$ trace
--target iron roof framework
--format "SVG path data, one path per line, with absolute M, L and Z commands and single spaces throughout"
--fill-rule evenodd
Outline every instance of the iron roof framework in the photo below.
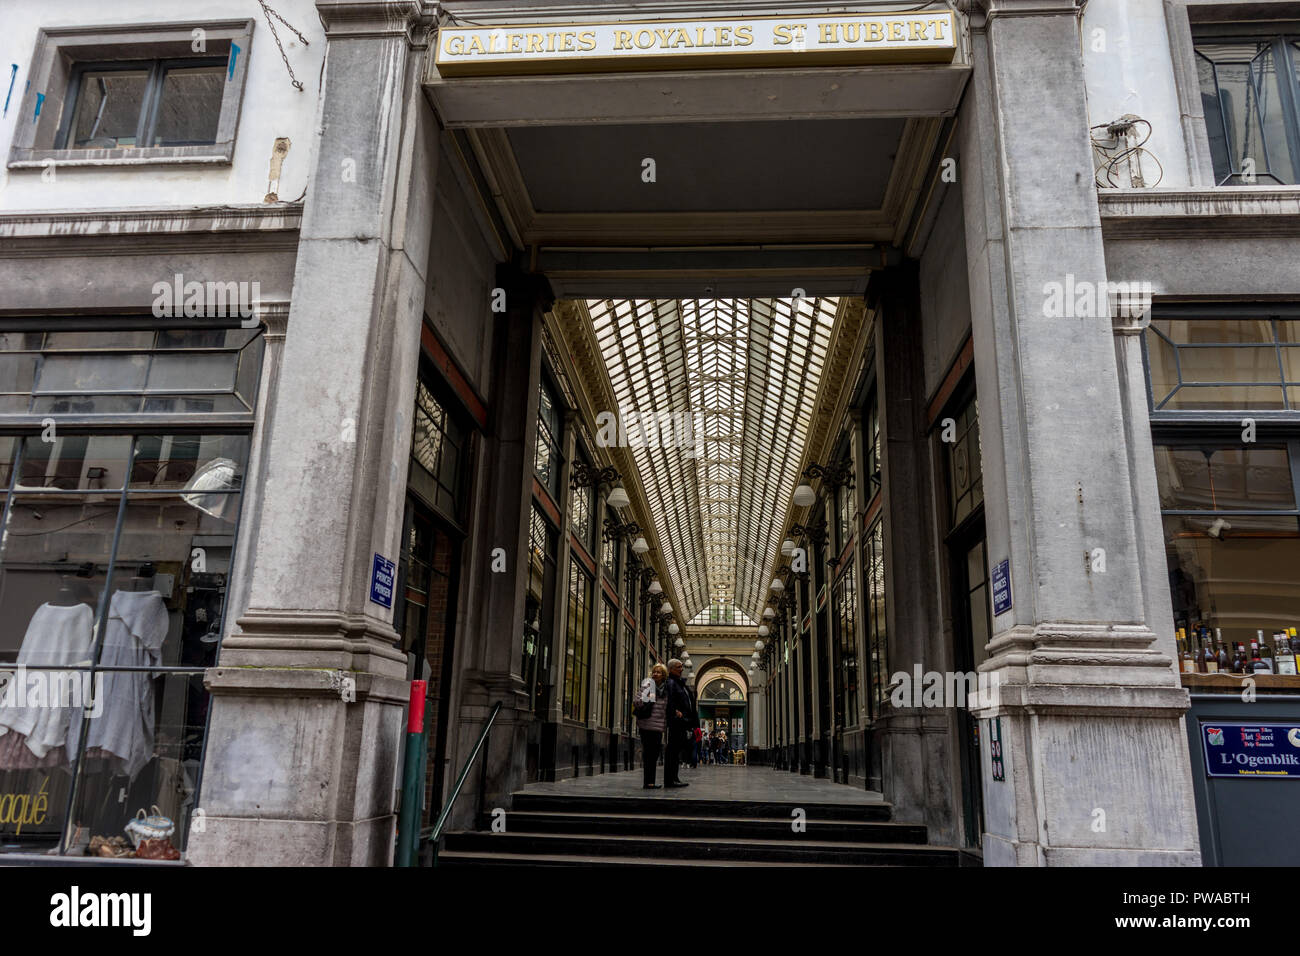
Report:
M 648 501 L 675 600 L 687 621 L 713 605 L 733 606 L 751 621 L 759 619 L 778 548 L 786 504 L 795 484 L 841 300 L 834 297 L 738 299 L 589 299 L 585 304 L 617 404 L 618 441 L 630 447 Z

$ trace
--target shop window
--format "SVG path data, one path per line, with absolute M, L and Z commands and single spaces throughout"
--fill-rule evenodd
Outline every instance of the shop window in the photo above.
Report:
M 534 461 L 534 472 L 541 485 L 548 490 L 555 501 L 559 501 L 560 446 L 561 428 L 560 412 L 552 391 L 544 380 L 539 384 L 539 394 Z
M 869 669 L 871 715 L 878 717 L 883 713 L 889 684 L 888 637 L 886 607 L 886 589 L 882 521 L 877 521 L 867 533 L 864 552 L 866 572 L 865 580 L 867 591 L 867 649 Z
M 1195 313 L 1195 307 L 1175 311 L 1167 307 L 1157 312 L 1143 334 L 1152 409 L 1156 412 L 1190 412 L 1223 410 L 1300 411 L 1300 321 L 1271 314 L 1266 305 L 1252 313 L 1247 307 L 1228 317 Z
M 632 721 L 632 701 L 639 683 L 634 686 L 635 672 L 634 656 L 637 645 L 636 633 L 633 627 L 625 623 L 623 632 L 626 649 L 625 664 L 625 679 L 624 696 L 622 708 L 622 725 L 625 732 L 630 733 L 633 726 Z
M 24 330 L 31 319 L 5 320 L 0 335 L 0 426 L 0 501 L 0 684 L 0 801 L 28 808 L 18 819 L 0 812 L 0 842 L 21 848 L 68 839 L 70 854 L 84 854 L 91 837 L 115 838 L 138 809 L 156 806 L 172 821 L 174 846 L 181 850 L 196 797 L 209 700 L 201 674 L 215 663 L 221 639 L 262 356 L 261 330 L 237 328 L 131 328 L 134 316 L 113 329 L 110 318 L 41 318 L 47 330 Z
M 468 435 L 460 420 L 424 381 L 417 383 L 412 450 L 413 465 L 410 482 L 415 491 L 444 516 L 457 523 L 460 519 L 464 485 L 465 461 Z
M 56 165 L 231 162 L 250 48 L 252 20 L 130 26 L 49 28 L 40 30 L 21 112 L 34 120 L 16 130 L 9 162 L 10 169 Z M 193 49 L 197 37 L 203 38 L 202 50 Z
M 564 715 L 570 719 L 585 722 L 587 718 L 587 708 L 589 640 L 592 604 L 592 580 L 582 568 L 576 556 L 570 555 L 568 597 L 568 612 L 566 617 L 563 696 L 562 703 Z
M 853 488 L 849 485 L 842 485 L 835 488 L 836 537 L 836 546 L 838 552 L 848 545 L 853 533 Z
M 858 647 L 856 638 L 857 610 L 857 583 L 854 562 L 850 560 L 835 584 L 835 634 L 838 641 L 841 672 L 842 702 L 837 701 L 841 709 L 837 722 L 842 726 L 856 726 L 859 722 L 859 676 Z
M 1159 306 L 1144 336 L 1155 423 L 1154 452 L 1174 618 L 1190 652 L 1223 650 L 1230 663 L 1238 644 L 1248 651 L 1253 640 L 1261 643 L 1279 668 L 1292 672 L 1295 649 L 1285 631 L 1300 624 L 1300 581 L 1293 572 L 1300 555 L 1300 414 L 1294 382 L 1300 380 L 1300 323 L 1291 319 L 1290 305 L 1219 308 Z M 1243 431 L 1242 409 L 1265 413 L 1257 424 Z
M 599 727 L 612 727 L 613 711 L 614 667 L 616 658 L 617 624 L 618 610 L 609 600 L 601 600 L 601 608 L 599 658 L 596 675 L 597 685 L 595 716 Z
M 637 584 L 640 575 L 641 565 L 629 547 L 627 557 L 627 566 L 624 573 L 623 607 L 635 616 Z
M 1296 490 L 1300 485 L 1300 440 L 1266 441 L 1244 445 L 1206 438 L 1199 440 L 1171 437 L 1155 444 L 1157 473 L 1176 627 L 1183 628 L 1194 652 L 1207 642 L 1214 653 L 1222 643 L 1230 659 L 1236 644 L 1248 649 L 1260 636 L 1276 662 L 1288 649 L 1294 657 L 1289 638 L 1281 647 L 1275 635 L 1300 625 L 1300 579 L 1294 571 L 1300 564 L 1300 509 Z
M 74 853 L 82 853 L 91 837 L 117 837 L 138 808 L 157 806 L 177 827 L 172 839 L 179 848 L 194 804 L 209 697 L 202 684 L 203 669 L 216 663 L 249 444 L 247 434 L 189 433 L 58 434 L 45 442 L 40 435 L 0 439 L 0 452 L 6 459 L 0 561 L 0 663 L 6 667 L 13 696 L 0 700 L 0 794 L 30 795 L 23 805 L 33 809 L 40 793 L 44 810 L 0 822 L 6 844 L 55 843 L 66 828 Z M 74 781 L 79 798 L 69 803 Z
M 973 514 L 983 502 L 982 472 L 977 401 L 972 398 L 955 417 L 955 439 L 950 443 L 945 443 L 950 509 L 950 526 L 955 528 Z
M 1244 37 L 1215 35 L 1209 26 L 1198 30 L 1195 49 L 1201 97 L 1216 182 L 1220 185 L 1295 184 L 1300 181 L 1300 117 L 1297 72 L 1300 61 L 1300 29 L 1284 34 Z
M 556 565 L 556 533 L 535 503 L 531 509 L 528 582 L 526 593 L 521 669 L 521 675 L 533 701 L 535 713 L 544 714 L 546 705 L 545 689 L 550 663 L 552 605 Z
M 868 484 L 866 495 L 869 504 L 881 490 L 881 442 L 879 409 L 873 393 L 865 423 L 866 469 Z
M 602 534 L 601 564 L 605 575 L 611 583 L 616 585 L 619 577 L 619 558 L 620 546 L 618 537 L 608 533 L 607 528 L 621 523 L 613 509 L 607 509 Z
M 593 505 L 592 500 L 594 489 L 590 486 L 574 485 L 570 488 L 569 505 L 569 523 L 572 534 L 577 537 L 588 553 L 592 550 Z M 580 459 L 581 464 L 589 466 L 585 459 Z

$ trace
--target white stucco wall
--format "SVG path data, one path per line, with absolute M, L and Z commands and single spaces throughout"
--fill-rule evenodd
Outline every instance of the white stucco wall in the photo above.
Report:
M 1160 187 L 1187 187 L 1190 182 L 1167 27 L 1162 0 L 1094 0 L 1087 5 L 1082 19 L 1081 36 L 1090 125 L 1108 123 L 1126 114 L 1134 114 L 1153 124 L 1152 136 L 1146 146 L 1165 169 Z M 1144 158 L 1143 169 L 1154 183 L 1153 166 Z
M 57 168 L 53 182 L 42 181 L 41 170 L 10 170 L 0 165 L 0 211 L 208 205 L 260 203 L 267 192 L 269 160 L 276 137 L 287 136 L 292 144 L 283 166 L 278 193 L 281 200 L 298 199 L 307 182 L 313 152 L 322 59 L 325 51 L 324 33 L 312 0 L 274 0 L 273 7 L 307 38 L 307 48 L 282 23 L 275 23 L 284 49 L 303 90 L 294 89 L 268 24 L 255 0 L 108 0 L 7 0 L 0 35 L 0 104 L 7 93 L 13 63 L 19 66 L 7 114 L 0 122 L 0 159 L 7 163 L 16 125 L 33 119 L 22 115 L 24 93 L 40 27 L 53 27 L 255 19 L 234 160 L 231 165 L 178 167 Z

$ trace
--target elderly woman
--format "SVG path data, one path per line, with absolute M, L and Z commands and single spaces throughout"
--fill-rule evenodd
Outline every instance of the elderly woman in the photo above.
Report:
M 634 702 L 634 710 L 637 715 L 637 725 L 642 744 L 644 777 L 643 786 L 647 789 L 658 789 L 659 785 L 655 784 L 656 767 L 662 748 L 666 724 L 666 715 L 668 684 L 668 670 L 663 664 L 656 663 L 651 669 L 651 676 L 642 681 Z

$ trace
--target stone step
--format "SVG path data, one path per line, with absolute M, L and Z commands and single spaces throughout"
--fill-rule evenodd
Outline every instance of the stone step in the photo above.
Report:
M 567 812 L 598 815 L 623 813 L 640 814 L 670 814 L 682 817 L 729 817 L 741 812 L 750 817 L 792 819 L 792 810 L 803 809 L 809 819 L 851 821 L 886 821 L 892 818 L 892 805 L 883 801 L 852 803 L 827 802 L 812 800 L 749 801 L 721 800 L 684 796 L 682 791 L 659 792 L 659 796 L 590 796 L 519 791 L 512 795 L 512 810 Z
M 735 861 L 721 860 L 698 860 L 686 861 L 675 859 L 557 854 L 503 854 L 444 850 L 438 857 L 438 866 L 469 867 L 501 865 L 513 867 L 600 866 L 672 868 L 677 867 L 734 867 L 738 865 Z M 742 865 L 749 867 L 847 867 L 851 864 L 789 862 L 779 863 L 748 861 Z
M 786 839 L 707 838 L 658 836 L 526 833 L 457 832 L 446 835 L 445 851 L 486 855 L 574 856 L 608 858 L 656 858 L 688 862 L 711 860 L 736 862 L 804 863 L 895 866 L 902 865 L 939 866 L 958 866 L 958 855 L 955 848 L 897 843 L 852 842 L 803 838 L 792 835 Z
M 805 835 L 793 833 L 791 817 L 727 816 L 687 816 L 666 812 L 669 807 L 657 807 L 658 813 L 611 812 L 602 814 L 551 811 L 517 810 L 509 812 L 506 817 L 507 833 L 526 833 L 612 834 L 642 836 L 675 836 L 702 839 L 752 838 L 783 840 Z M 923 825 L 884 821 L 828 820 L 810 815 L 805 819 L 806 836 L 822 841 L 842 841 L 866 843 L 926 844 L 927 830 Z M 491 817 L 484 817 L 480 829 L 490 829 Z M 741 808 L 732 806 L 729 814 L 736 814 Z

